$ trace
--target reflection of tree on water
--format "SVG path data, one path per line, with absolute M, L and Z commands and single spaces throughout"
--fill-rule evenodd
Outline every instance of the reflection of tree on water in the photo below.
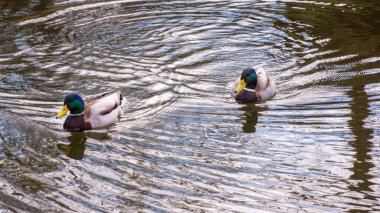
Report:
M 380 66 L 379 62 L 367 63 L 362 63 L 362 59 L 371 58 L 380 54 L 380 32 L 377 21 L 380 17 L 380 7 L 375 7 L 379 2 L 375 0 L 362 1 L 356 0 L 350 0 L 345 3 L 353 8 L 347 11 L 347 7 L 338 7 L 331 1 L 326 1 L 333 3 L 322 9 L 316 10 L 314 4 L 306 4 L 302 2 L 290 2 L 286 4 L 287 6 L 284 15 L 291 20 L 313 26 L 307 29 L 311 37 L 328 39 L 327 43 L 319 47 L 319 52 L 327 52 L 333 50 L 340 50 L 326 56 L 318 56 L 305 60 L 304 64 L 310 64 L 317 60 L 325 60 L 336 56 L 355 55 L 355 57 L 346 60 L 342 62 L 336 63 L 337 70 L 329 69 L 328 72 L 336 72 L 336 77 L 329 79 L 314 82 L 314 87 L 318 84 L 340 86 L 350 86 L 353 88 L 347 95 L 353 100 L 350 106 L 351 112 L 351 119 L 349 123 L 354 139 L 348 143 L 353 148 L 354 154 L 354 161 L 351 170 L 353 173 L 348 180 L 352 184 L 347 188 L 353 192 L 357 192 L 364 195 L 364 199 L 371 200 L 377 200 L 373 195 L 373 185 L 371 171 L 375 166 L 371 157 L 371 153 L 373 148 L 372 139 L 373 130 L 365 127 L 365 119 L 370 115 L 369 105 L 370 101 L 364 89 L 366 84 L 374 83 L 378 83 L 379 76 L 378 73 L 370 74 L 365 74 L 366 70 L 375 68 L 376 69 Z M 305 29 L 296 25 L 292 35 L 297 38 Z M 316 74 L 319 70 L 326 71 L 326 67 L 322 63 L 311 71 Z M 289 27 L 286 22 L 282 23 L 280 21 L 276 24 L 284 29 Z M 351 212 L 359 212 L 358 208 L 352 208 Z M 353 72 L 357 72 L 357 76 L 351 77 Z M 297 7 L 306 8 L 300 12 Z M 360 205 L 349 203 L 352 205 Z M 343 77 L 339 78 L 338 75 Z
M 355 156 L 356 161 L 353 163 L 352 174 L 349 179 L 361 181 L 356 184 L 349 186 L 350 190 L 362 193 L 365 195 L 364 199 L 369 199 L 373 200 L 377 198 L 367 193 L 373 191 L 370 187 L 374 183 L 370 181 L 373 176 L 369 174 L 370 170 L 375 166 L 371 161 L 370 150 L 371 152 L 372 143 L 369 141 L 372 137 L 373 130 L 367 128 L 363 126 L 365 125 L 364 121 L 368 116 L 370 111 L 368 110 L 369 104 L 368 96 L 364 89 L 364 85 L 359 86 L 353 86 L 353 90 L 349 92 L 349 95 L 353 100 L 351 104 L 351 120 L 349 121 L 349 125 L 355 137 L 355 139 L 349 143 L 354 149 L 356 153 Z
M 54 4 L 53 0 L 42 0 L 38 1 L 26 0 L 16 0 L 18 1 L 10 0 L 0 0 L 0 35 L 1 33 L 0 42 L 0 48 L 2 51 L 2 53 L 13 53 L 25 49 L 25 45 L 23 43 L 17 42 L 19 36 L 18 29 L 14 22 L 16 20 L 21 20 L 28 16 L 35 15 L 35 14 L 39 15 L 51 12 L 54 8 Z M 26 69 L 30 72 L 31 66 Z M 23 57 L 21 56 L 14 56 L 14 58 Z
M 4 14 L 13 15 L 23 10 L 27 10 L 28 15 L 32 12 L 40 12 L 44 10 L 48 9 L 48 6 L 52 6 L 54 5 L 52 0 L 33 1 L 29 0 L 19 0 L 15 1 L 11 0 L 2 0 L 0 3 L 0 10 L 9 10 L 9 14 L 7 13 Z
M 252 104 L 251 105 L 247 105 L 239 109 L 245 112 L 244 115 L 246 116 L 242 118 L 245 122 L 242 127 L 243 132 L 248 133 L 254 133 L 256 130 L 256 125 L 258 121 L 258 110 L 256 106 Z

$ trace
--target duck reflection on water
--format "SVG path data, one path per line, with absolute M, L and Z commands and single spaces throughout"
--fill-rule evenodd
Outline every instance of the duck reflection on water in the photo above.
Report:
M 71 158 L 76 160 L 80 160 L 83 158 L 85 149 L 85 144 L 87 140 L 87 138 L 84 132 L 70 132 L 71 135 L 67 137 L 67 138 L 70 143 L 71 144 L 63 144 L 61 143 L 57 144 L 58 149 L 59 149 L 66 154 L 65 155 Z
M 245 106 L 239 109 L 242 111 L 244 111 L 244 115 L 241 119 L 246 121 L 243 124 L 242 129 L 244 133 L 252 133 L 256 132 L 256 127 L 258 120 L 258 109 L 254 104 L 245 105 Z
M 72 159 L 79 160 L 83 159 L 86 146 L 87 138 L 90 138 L 99 141 L 107 140 L 111 139 L 107 132 L 70 132 L 70 134 L 67 138 L 70 143 L 71 144 L 65 144 L 61 143 L 57 144 L 58 149 L 62 151 L 65 155 Z

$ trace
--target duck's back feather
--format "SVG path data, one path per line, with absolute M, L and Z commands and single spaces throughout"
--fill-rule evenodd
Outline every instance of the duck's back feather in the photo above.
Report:
M 92 127 L 96 128 L 108 125 L 112 123 L 116 122 L 121 113 L 121 107 L 120 109 L 121 101 L 121 93 L 122 92 L 118 91 L 113 93 L 103 93 L 98 95 L 90 96 L 84 100 L 87 100 L 85 108 L 85 118 L 90 122 Z
M 260 100 L 265 100 L 269 99 L 275 95 L 276 91 L 276 86 L 275 82 L 271 79 L 269 75 L 265 70 L 263 67 L 255 67 L 258 77 L 256 89 L 257 96 L 259 99 Z
M 105 92 L 103 93 L 98 94 L 94 95 L 91 95 L 87 96 L 83 99 L 86 104 L 91 104 L 91 103 L 96 101 L 104 97 L 113 93 L 114 92 Z

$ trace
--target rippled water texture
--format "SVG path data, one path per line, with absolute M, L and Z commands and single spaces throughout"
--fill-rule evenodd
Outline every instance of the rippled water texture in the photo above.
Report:
M 134 212 L 138 211 L 171 212 L 233 211 L 242 212 L 311 212 L 380 211 L 380 18 L 380 9 L 377 0 L 275 1 L 159 1 L 125 0 L 108 1 L 72 0 L 18 1 L 0 0 L 0 201 L 1 211 L 56 212 Z M 88 95 L 109 90 L 122 90 L 126 103 L 119 123 L 106 128 L 77 134 L 62 131 L 63 120 L 54 119 L 66 94 L 72 92 Z M 247 105 L 237 104 L 230 96 L 230 85 L 244 68 L 262 63 L 276 82 L 279 90 L 275 98 L 264 103 Z

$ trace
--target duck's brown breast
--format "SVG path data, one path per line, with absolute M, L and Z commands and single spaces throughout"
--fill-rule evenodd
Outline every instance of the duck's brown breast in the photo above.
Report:
M 244 89 L 234 97 L 237 102 L 240 103 L 251 103 L 259 101 L 260 98 L 258 97 L 256 92 L 252 91 L 248 91 Z
M 90 122 L 85 121 L 83 113 L 82 115 L 76 116 L 71 116 L 69 115 L 66 119 L 64 123 L 63 128 L 68 131 L 74 132 L 79 131 L 83 131 L 92 129 Z

